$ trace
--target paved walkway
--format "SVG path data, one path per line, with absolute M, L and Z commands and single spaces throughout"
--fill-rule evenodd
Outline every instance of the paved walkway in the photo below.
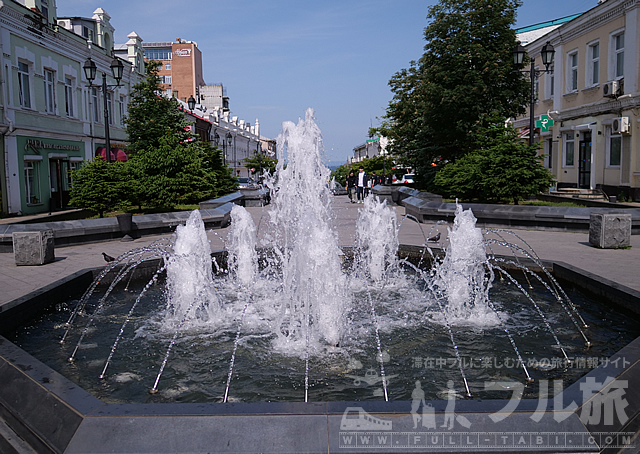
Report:
M 587 233 L 564 233 L 515 229 L 510 229 L 523 238 L 537 253 L 543 260 L 562 261 L 640 291 L 640 235 L 634 235 L 631 239 L 632 248 L 624 250 L 600 250 L 589 245 Z M 0 305 L 24 295 L 81 269 L 104 266 L 102 251 L 113 256 L 117 256 L 131 249 L 145 246 L 158 239 L 168 235 L 147 236 L 132 242 L 111 241 L 59 248 L 55 249 L 56 261 L 43 266 L 17 267 L 12 253 L 0 253 Z M 334 223 L 340 245 L 354 244 L 356 221 L 359 209 L 363 205 L 351 204 L 346 196 L 334 197 Z M 434 223 L 418 224 L 406 218 L 402 223 L 399 230 L 400 244 L 422 245 Z M 267 232 L 266 214 L 271 207 L 248 208 L 259 228 L 258 237 L 263 237 Z M 229 228 L 209 231 L 208 235 L 213 250 L 223 249 Z M 437 230 L 441 232 L 441 241 L 446 238 L 447 229 L 446 225 L 439 225 Z M 404 207 L 394 207 L 400 223 L 404 215 Z M 494 249 L 495 253 L 506 253 L 498 250 Z

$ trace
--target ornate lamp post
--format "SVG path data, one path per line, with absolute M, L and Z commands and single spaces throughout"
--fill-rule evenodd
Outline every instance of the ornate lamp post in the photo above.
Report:
M 196 101 L 193 96 L 192 94 L 187 101 L 188 107 L 192 114 L 193 112 L 194 108 L 195 110 Z
M 233 138 L 229 131 L 226 135 L 226 140 L 228 148 L 229 147 L 231 147 L 232 142 Z M 235 160 L 235 155 L 234 158 L 234 165 L 233 163 L 234 168 L 234 172 L 233 176 L 236 177 L 235 170 L 236 165 Z
M 114 85 L 107 85 L 107 76 L 105 72 L 102 73 L 102 84 L 101 89 L 103 93 L 104 112 L 105 134 L 106 161 L 111 162 L 110 132 L 109 129 L 109 115 L 107 93 L 108 88 L 119 87 L 123 74 L 124 65 L 120 59 L 114 58 L 110 66 L 113 77 L 117 83 Z M 95 86 L 92 83 L 96 77 L 97 69 L 95 62 L 89 57 L 84 64 L 83 68 L 86 78 L 89 82 L 89 87 L 93 88 Z
M 535 80 L 542 74 L 552 72 L 549 67 L 553 62 L 555 51 L 549 40 L 543 47 L 541 51 L 542 62 L 545 66 L 545 70 L 535 70 L 535 58 L 532 56 L 530 63 L 530 70 L 525 70 L 517 69 L 516 71 L 524 74 L 528 73 L 530 78 L 531 85 L 530 110 L 529 135 L 529 145 L 533 146 L 534 141 L 533 137 L 535 124 L 534 119 L 535 91 Z M 516 67 L 521 68 L 524 62 L 524 58 L 526 54 L 526 50 L 519 42 L 513 51 L 514 63 Z

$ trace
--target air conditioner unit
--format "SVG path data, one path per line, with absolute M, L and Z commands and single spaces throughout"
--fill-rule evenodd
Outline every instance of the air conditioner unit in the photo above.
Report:
M 630 134 L 630 128 L 629 117 L 620 117 L 614 119 L 612 125 L 612 133 L 617 134 Z
M 610 97 L 612 98 L 617 96 L 617 94 L 619 87 L 618 81 L 613 80 L 615 81 L 610 81 L 603 85 L 603 96 L 606 97 Z

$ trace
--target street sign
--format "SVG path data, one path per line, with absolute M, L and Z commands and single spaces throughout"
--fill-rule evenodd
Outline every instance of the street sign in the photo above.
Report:
M 554 125 L 554 120 L 549 117 L 548 115 L 544 114 L 542 114 L 539 120 L 535 122 L 536 127 L 539 127 L 541 130 L 541 132 L 548 132 L 550 127 Z

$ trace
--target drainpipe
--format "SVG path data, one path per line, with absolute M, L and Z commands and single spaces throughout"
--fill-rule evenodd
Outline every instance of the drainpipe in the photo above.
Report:
M 10 212 L 9 206 L 11 202 L 10 171 L 9 173 L 9 161 L 8 152 L 5 139 L 7 135 L 12 133 L 15 130 L 13 121 L 8 117 L 7 110 L 7 97 L 8 91 L 4 75 L 6 66 L 2 65 L 0 69 L 0 84 L 2 97 L 3 119 L 8 125 L 8 130 L 3 132 L 4 165 L 5 169 L 5 182 L 4 186 L 6 190 L 6 201 L 7 211 Z

